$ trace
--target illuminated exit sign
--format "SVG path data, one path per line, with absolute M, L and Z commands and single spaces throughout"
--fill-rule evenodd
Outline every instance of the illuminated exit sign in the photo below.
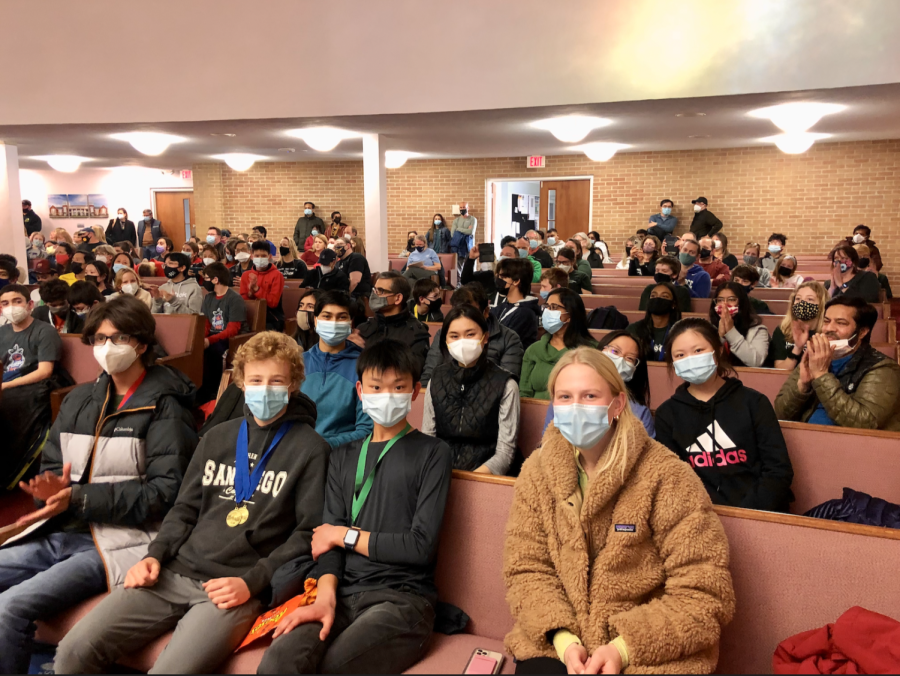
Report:
M 527 168 L 545 168 L 546 164 L 546 156 L 528 156 L 527 161 Z

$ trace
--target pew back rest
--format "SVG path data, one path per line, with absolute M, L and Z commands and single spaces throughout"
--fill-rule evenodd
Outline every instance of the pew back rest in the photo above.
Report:
M 784 382 L 790 375 L 790 371 L 782 370 L 740 367 L 735 370 L 744 385 L 762 393 L 773 403 Z M 648 362 L 648 378 L 650 385 L 650 407 L 654 410 L 671 397 L 675 391 L 684 381 L 673 374 L 670 380 L 665 362 Z
M 93 356 L 93 347 L 81 343 L 81 334 L 60 334 L 62 346 L 60 364 L 71 376 L 77 384 L 85 383 L 94 381 L 100 373 L 101 369 Z
M 256 332 L 260 332 L 265 330 L 266 315 L 265 304 L 265 300 L 251 300 L 245 299 L 244 301 L 247 324 L 251 333 Z
M 286 287 L 282 291 L 282 306 L 286 319 L 295 319 L 301 298 L 305 289 L 298 287 Z
M 203 358 L 206 320 L 204 315 L 182 314 L 155 314 L 157 340 L 168 355 L 157 363 L 168 365 L 182 372 L 198 387 L 202 386 L 203 370 Z

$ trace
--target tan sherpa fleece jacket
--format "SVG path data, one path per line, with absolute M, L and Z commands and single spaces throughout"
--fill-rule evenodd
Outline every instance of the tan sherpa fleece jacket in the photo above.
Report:
M 620 471 L 604 471 L 592 479 L 582 505 L 579 497 L 574 450 L 552 423 L 546 430 L 540 450 L 527 459 L 517 481 L 506 534 L 503 571 L 515 627 L 506 638 L 507 649 L 519 660 L 542 656 L 557 658 L 551 642 L 554 631 L 564 627 L 581 638 L 589 653 L 622 635 L 631 661 L 625 673 L 711 673 L 716 667 L 721 627 L 731 621 L 735 603 L 730 573 L 728 544 L 724 530 L 701 483 L 689 465 L 648 437 L 642 425 L 633 425 L 624 480 Z

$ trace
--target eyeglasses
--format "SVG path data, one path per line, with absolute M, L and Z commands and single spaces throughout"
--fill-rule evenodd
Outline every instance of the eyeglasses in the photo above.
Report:
M 380 288 L 376 286 L 374 290 L 377 296 L 382 297 L 389 295 L 393 295 L 393 293 L 390 289 L 386 289 Z
M 567 311 L 565 307 L 565 306 L 559 304 L 553 303 L 554 304 L 549 304 L 546 306 L 548 310 L 555 311 L 565 312 Z
M 107 340 L 111 340 L 113 344 L 118 346 L 128 344 L 132 337 L 131 335 L 123 333 L 117 333 L 110 336 L 104 334 L 98 333 L 88 338 L 88 343 L 93 346 L 102 346 L 106 344 Z
M 728 297 L 720 297 L 715 299 L 715 303 L 717 306 L 722 304 L 729 303 L 738 303 L 739 299 L 733 296 Z
M 623 359 L 625 362 L 634 367 L 638 366 L 640 362 L 640 359 L 631 356 L 627 356 L 620 350 L 612 346 L 608 346 L 601 350 L 605 353 L 610 354 Z

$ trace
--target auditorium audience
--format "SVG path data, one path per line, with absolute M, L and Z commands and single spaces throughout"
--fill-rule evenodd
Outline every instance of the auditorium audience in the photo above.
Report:
M 50 324 L 61 334 L 77 334 L 81 333 L 84 321 L 70 305 L 68 299 L 70 288 L 63 280 L 53 279 L 41 284 L 38 290 L 43 304 L 32 311 L 32 318 Z
M 427 247 L 439 254 L 444 253 L 450 253 L 450 240 L 451 236 L 450 231 L 443 216 L 439 213 L 434 215 L 432 224 L 425 233 Z
M 627 327 L 627 331 L 639 340 L 641 349 L 640 358 L 645 361 L 663 361 L 665 357 L 665 348 L 667 337 L 672 327 L 681 320 L 682 312 L 677 301 L 677 287 L 668 282 L 651 285 L 644 318 L 632 323 Z
M 711 280 L 709 275 L 697 261 L 701 252 L 700 245 L 693 240 L 683 239 L 679 256 L 679 261 L 682 265 L 681 278 L 689 290 L 691 298 L 708 298 L 711 290 Z
M 110 300 L 121 295 L 129 295 L 135 297 L 146 305 L 148 309 L 152 309 L 153 299 L 149 291 L 145 289 L 139 275 L 129 268 L 123 269 L 116 273 L 114 283 L 114 287 L 117 292 L 112 294 L 107 298 Z
M 668 235 L 672 234 L 677 226 L 678 222 L 678 218 L 672 215 L 674 203 L 669 199 L 663 199 L 660 203 L 660 212 L 649 217 L 647 232 L 661 241 Z
M 515 244 L 517 249 L 518 257 L 527 261 L 532 266 L 532 276 L 531 283 L 538 283 L 540 278 L 540 274 L 542 270 L 541 265 L 534 257 L 529 254 L 529 246 L 528 241 L 524 238 L 519 238 Z M 577 243 L 573 243 L 573 246 L 578 247 Z
M 350 281 L 346 274 L 337 267 L 337 255 L 333 249 L 324 249 L 319 257 L 319 264 L 309 270 L 306 279 L 302 282 L 302 286 L 327 291 L 341 291 L 349 293 Z
M 368 347 L 386 338 L 394 339 L 409 347 L 414 357 L 423 368 L 426 360 L 430 339 L 428 328 L 408 311 L 408 303 L 411 292 L 409 281 L 396 271 L 380 272 L 369 300 L 369 307 L 375 314 L 358 328 L 357 345 Z
M 636 236 L 634 237 L 629 237 L 625 242 L 625 254 L 614 267 L 618 270 L 629 269 L 631 258 L 631 254 L 637 241 L 637 246 L 640 246 L 640 240 L 643 239 Z
M 307 251 L 307 246 L 308 238 L 312 236 L 313 229 L 317 234 L 324 234 L 325 229 L 325 225 L 321 218 L 314 214 L 315 205 L 308 201 L 303 204 L 304 210 L 303 215 L 299 217 L 295 225 L 293 236 L 293 240 L 298 251 Z
M 233 280 L 240 280 L 245 272 L 252 271 L 253 267 L 252 258 L 250 248 L 250 244 L 241 240 L 237 240 L 234 247 L 234 252 L 235 264 L 230 270 Z
M 891 286 L 887 276 L 877 271 L 874 261 L 870 256 L 870 249 L 864 244 L 854 245 L 854 249 L 858 252 L 859 260 L 857 266 L 859 271 L 864 272 L 869 272 L 876 274 L 879 284 L 885 293 L 885 299 L 890 300 L 893 298 Z M 35 263 L 35 271 L 36 271 L 38 263 Z
M 525 349 L 537 340 L 538 332 L 538 320 L 540 309 L 537 298 L 530 295 L 533 269 L 528 261 L 520 259 L 500 260 L 496 270 L 495 287 L 500 299 L 492 310 L 495 317 L 503 324 L 517 333 Z
M 762 367 L 768 353 L 769 333 L 753 309 L 748 296 L 742 285 L 736 282 L 727 282 L 719 287 L 710 305 L 709 321 L 718 331 L 719 338 L 723 343 L 723 349 L 732 366 Z
M 229 338 L 249 331 L 244 300 L 231 288 L 232 284 L 230 274 L 222 262 L 214 262 L 203 270 L 203 287 L 207 292 L 202 301 L 201 311 L 205 318 L 205 326 L 203 382 L 198 399 L 199 403 L 204 403 L 216 397 L 222 375 L 225 356 L 229 349 Z
M 267 228 L 261 225 L 257 225 L 252 227 L 252 232 L 257 235 L 259 238 L 267 243 L 269 247 L 269 252 L 273 259 L 277 256 L 278 249 L 273 242 L 267 239 Z
M 316 301 L 326 292 L 312 289 L 303 289 L 301 292 L 300 300 L 296 316 L 297 327 L 294 338 L 300 347 L 305 351 L 310 349 L 320 341 L 319 337 L 315 329 L 315 307 Z
M 667 255 L 657 260 L 655 269 L 654 282 L 645 287 L 641 295 L 638 310 L 646 311 L 652 290 L 659 284 L 673 284 L 675 297 L 678 307 L 683 312 L 692 312 L 690 291 L 686 286 L 679 283 L 681 275 L 682 266 L 677 257 Z
M 699 197 L 695 200 L 692 200 L 694 215 L 690 227 L 690 231 L 698 240 L 701 238 L 711 236 L 719 232 L 723 227 L 722 223 L 712 212 L 708 210 L 708 200 L 704 197 Z
M 564 245 L 564 241 L 560 237 L 558 231 L 554 228 L 550 228 L 547 232 L 547 236 L 546 243 L 552 257 L 555 259 L 558 252 Z
M 832 265 L 831 279 L 824 282 L 831 298 L 842 297 L 860 297 L 868 303 L 875 303 L 879 301 L 881 287 L 875 274 L 868 272 L 863 272 L 858 269 L 859 255 L 851 245 L 843 241 L 832 249 L 829 255 Z
M 487 359 L 508 372 L 518 381 L 521 373 L 524 350 L 521 340 L 514 330 L 502 324 L 492 312 L 482 286 L 477 283 L 467 283 L 452 293 L 451 304 L 453 308 L 463 305 L 468 305 L 477 309 L 484 317 L 488 328 Z M 434 370 L 444 359 L 441 347 L 442 328 L 435 335 L 428 353 L 421 380 L 423 387 L 427 386 Z
M 751 265 L 741 264 L 734 269 L 731 274 L 732 281 L 741 285 L 744 289 L 750 301 L 751 306 L 758 315 L 768 315 L 773 314 L 766 302 L 752 295 L 753 290 L 756 286 L 760 279 L 760 270 L 768 272 L 761 268 L 757 268 Z
M 489 340 L 489 328 L 483 313 L 471 305 L 459 304 L 449 312 L 442 326 L 440 349 L 445 359 L 434 369 L 425 394 L 422 431 L 447 443 L 451 449 L 454 469 L 500 475 L 506 474 L 515 454 L 520 412 L 519 390 L 512 374 L 496 365 L 488 358 L 486 346 Z
M 43 450 L 40 474 L 23 487 L 40 507 L 19 522 L 23 525 L 49 518 L 50 522 L 31 538 L 0 549 L 0 668 L 5 673 L 27 673 L 36 621 L 49 619 L 84 601 L 124 583 L 128 567 L 147 553 L 147 543 L 176 499 L 184 471 L 197 442 L 190 410 L 195 390 L 187 377 L 168 367 L 153 365 L 151 353 L 156 342 L 154 319 L 147 307 L 134 298 L 122 297 L 100 305 L 88 318 L 81 341 L 93 347 L 93 355 L 104 371 L 97 380 L 77 386 L 64 400 Z M 74 673 L 88 666 L 68 661 L 69 645 L 87 651 L 93 646 L 78 633 L 97 619 L 111 627 L 113 617 L 102 608 L 75 626 L 58 650 L 54 669 L 59 673 Z M 130 647 L 115 641 L 104 644 L 106 649 L 130 651 Z M 140 615 L 148 613 L 150 607 L 142 603 Z
M 480 262 L 478 247 L 473 247 L 463 266 L 460 278 L 461 285 L 467 285 L 475 281 L 481 285 L 490 302 L 491 306 L 495 306 L 503 301 L 503 296 L 499 294 L 495 281 L 495 271 L 499 269 L 500 263 L 505 260 L 515 260 L 518 256 L 514 241 L 503 245 L 500 249 L 500 254 L 494 262 Z
M 768 239 L 767 251 L 760 261 L 761 266 L 773 273 L 777 266 L 777 260 L 783 255 L 786 245 L 787 237 L 779 233 L 773 233 Z
M 85 277 L 85 269 L 86 265 L 94 261 L 94 257 L 92 253 L 76 250 L 68 261 L 64 269 L 64 273 L 60 275 L 60 278 L 71 286 L 77 281 L 84 281 Z
M 632 249 L 629 263 L 628 276 L 641 276 L 652 277 L 655 273 L 656 261 L 659 259 L 661 251 L 661 244 L 659 239 L 652 235 L 648 235 L 642 242 L 640 246 Z
M 103 303 L 104 299 L 95 285 L 84 281 L 78 281 L 69 288 L 69 304 L 76 314 L 84 319 L 90 310 L 96 306 Z
M 85 278 L 84 280 L 97 286 L 103 296 L 106 297 L 114 293 L 114 289 L 112 287 L 110 271 L 106 264 L 96 260 L 94 262 L 88 263 L 84 266 Z
M 568 275 L 560 267 L 546 269 L 542 271 L 541 276 L 539 295 L 542 300 L 546 302 L 552 289 L 564 288 L 568 288 Z M 580 289 L 571 289 L 580 295 Z
M 273 264 L 267 241 L 263 240 L 257 240 L 251 244 L 251 252 L 254 270 L 245 272 L 241 277 L 240 296 L 246 300 L 252 300 L 261 299 L 266 301 L 266 329 L 270 331 L 282 331 L 284 326 L 284 313 L 282 307 L 282 294 L 285 284 L 284 277 Z
M 84 227 L 76 233 L 76 238 L 80 243 L 77 248 L 78 251 L 82 251 L 88 253 L 93 253 L 95 249 L 105 243 L 105 236 L 103 230 L 98 226 Z
M 518 661 L 517 673 L 608 673 L 653 671 L 663 673 L 710 672 L 715 668 L 720 632 L 734 612 L 734 594 L 728 569 L 728 542 L 720 522 L 694 473 L 660 444 L 650 439 L 628 405 L 626 387 L 610 359 L 588 347 L 566 353 L 551 374 L 549 386 L 555 413 L 554 424 L 545 430 L 540 449 L 526 460 L 517 481 L 506 532 L 503 572 L 515 625 L 504 644 Z M 614 533 L 610 523 L 624 525 Z M 602 583 L 586 584 L 587 576 Z
M 548 381 L 553 367 L 567 351 L 584 345 L 596 347 L 597 343 L 588 330 L 586 312 L 581 297 L 568 289 L 557 289 L 550 292 L 541 316 L 541 325 L 545 332 L 538 341 L 526 348 L 523 361 L 519 390 L 522 397 L 532 397 L 545 400 L 549 398 Z
M 205 242 L 215 247 L 219 252 L 221 258 L 224 259 L 225 253 L 225 243 L 223 237 L 223 231 L 217 227 L 210 227 L 207 231 Z M 170 251 L 171 249 L 171 241 L 170 244 Z
M 533 229 L 525 232 L 525 237 L 528 243 L 529 255 L 539 263 L 542 270 L 552 268 L 554 263 L 552 254 L 543 246 L 543 233 Z
M 105 239 L 108 243 L 113 244 L 126 241 L 132 243 L 137 243 L 137 234 L 134 223 L 128 219 L 127 211 L 123 208 L 118 208 L 117 218 L 110 220 L 105 232 Z
M 714 246 L 713 241 L 711 237 L 703 237 L 699 239 L 700 250 L 700 254 L 697 262 L 710 277 L 712 287 L 715 288 L 730 279 L 731 273 L 730 267 L 713 256 Z
M 720 261 L 726 265 L 732 271 L 738 264 L 738 258 L 728 250 L 728 237 L 721 231 L 711 236 L 713 251 L 713 255 L 715 259 Z
M 593 241 L 589 238 L 587 234 L 583 232 L 575 233 L 571 241 L 579 243 L 582 260 L 587 263 L 591 270 L 596 269 L 602 269 L 604 265 L 602 252 L 598 251 L 593 245 Z
M 175 314 L 200 314 L 203 294 L 195 278 L 185 277 L 190 265 L 188 257 L 180 253 L 168 253 L 165 260 L 164 274 L 168 281 L 160 286 L 149 285 L 148 290 L 153 298 L 152 311 L 156 313 Z
M 797 366 L 802 358 L 808 339 L 821 331 L 827 297 L 827 293 L 821 283 L 814 281 L 802 283 L 790 296 L 789 304 L 790 310 L 772 334 L 767 364 L 775 368 L 791 370 Z
M 318 587 L 315 604 L 298 608 L 280 623 L 259 667 L 259 673 L 402 673 L 422 658 L 427 650 L 438 604 L 434 575 L 436 553 L 451 476 L 450 452 L 446 444 L 412 429 L 407 419 L 412 399 L 418 395 L 418 364 L 405 347 L 393 341 L 385 341 L 364 351 L 358 362 L 360 396 L 375 423 L 372 435 L 332 450 L 327 476 L 323 524 L 314 529 L 311 556 L 317 560 Z M 279 601 L 303 590 L 303 576 L 297 576 L 296 590 L 275 591 Z M 368 474 L 361 494 L 357 489 L 363 470 Z
M 853 245 L 863 245 L 867 246 L 871 260 L 875 269 L 874 272 L 879 273 L 883 266 L 881 254 L 875 242 L 870 239 L 871 231 L 868 226 L 861 224 L 855 227 L 853 231 L 853 235 L 846 238 L 847 242 Z
M 765 288 L 770 288 L 770 283 L 771 275 L 770 271 L 761 266 L 761 247 L 759 243 L 752 242 L 745 245 L 742 259 L 744 264 L 754 267 L 757 271 L 759 276 L 758 286 Z
M 793 289 L 798 287 L 804 280 L 803 276 L 797 272 L 798 264 L 797 259 L 791 255 L 783 255 L 777 260 L 773 275 L 770 281 L 771 288 L 788 288 Z
M 328 239 L 322 233 L 313 236 L 311 244 L 299 258 L 308 268 L 312 268 L 317 265 L 321 252 L 328 247 Z
M 308 268 L 306 264 L 298 258 L 298 254 L 295 246 L 292 240 L 287 237 L 283 237 L 280 242 L 278 249 L 278 260 L 275 268 L 280 271 L 286 280 L 304 280 L 308 273 Z
M 671 398 L 660 405 L 656 413 L 657 440 L 691 465 L 703 483 L 713 503 L 758 510 L 786 512 L 793 496 L 790 488 L 793 472 L 785 441 L 772 405 L 765 395 L 743 385 L 732 369 L 723 343 L 713 327 L 700 318 L 687 318 L 674 327 L 667 344 L 666 362 L 670 373 L 684 379 Z
M 900 430 L 900 365 L 871 346 L 871 333 L 877 321 L 877 310 L 860 297 L 842 296 L 831 299 L 826 305 L 821 331 L 809 339 L 798 367 L 794 369 L 776 397 L 775 406 L 779 419 L 860 429 Z
M 412 288 L 412 295 L 407 304 L 408 309 L 416 319 L 422 322 L 442 323 L 444 318 L 441 308 L 443 296 L 439 285 L 434 277 L 418 279 Z
M 334 248 L 337 257 L 335 265 L 336 269 L 348 278 L 351 297 L 355 299 L 368 299 L 372 291 L 371 272 L 366 256 L 366 250 L 363 240 L 357 236 L 352 236 L 349 241 L 336 240 Z
M 580 295 L 583 292 L 592 293 L 592 276 L 585 273 L 585 271 L 576 267 L 576 254 L 570 247 L 566 246 L 559 249 L 556 257 L 557 265 L 556 269 L 568 276 L 566 286 Z
M 413 237 L 414 245 L 413 251 L 408 256 L 403 274 L 404 277 L 412 282 L 419 279 L 437 278 L 438 273 L 441 269 L 441 265 L 440 260 L 435 252 L 427 247 L 426 238 L 422 235 L 417 235 Z

